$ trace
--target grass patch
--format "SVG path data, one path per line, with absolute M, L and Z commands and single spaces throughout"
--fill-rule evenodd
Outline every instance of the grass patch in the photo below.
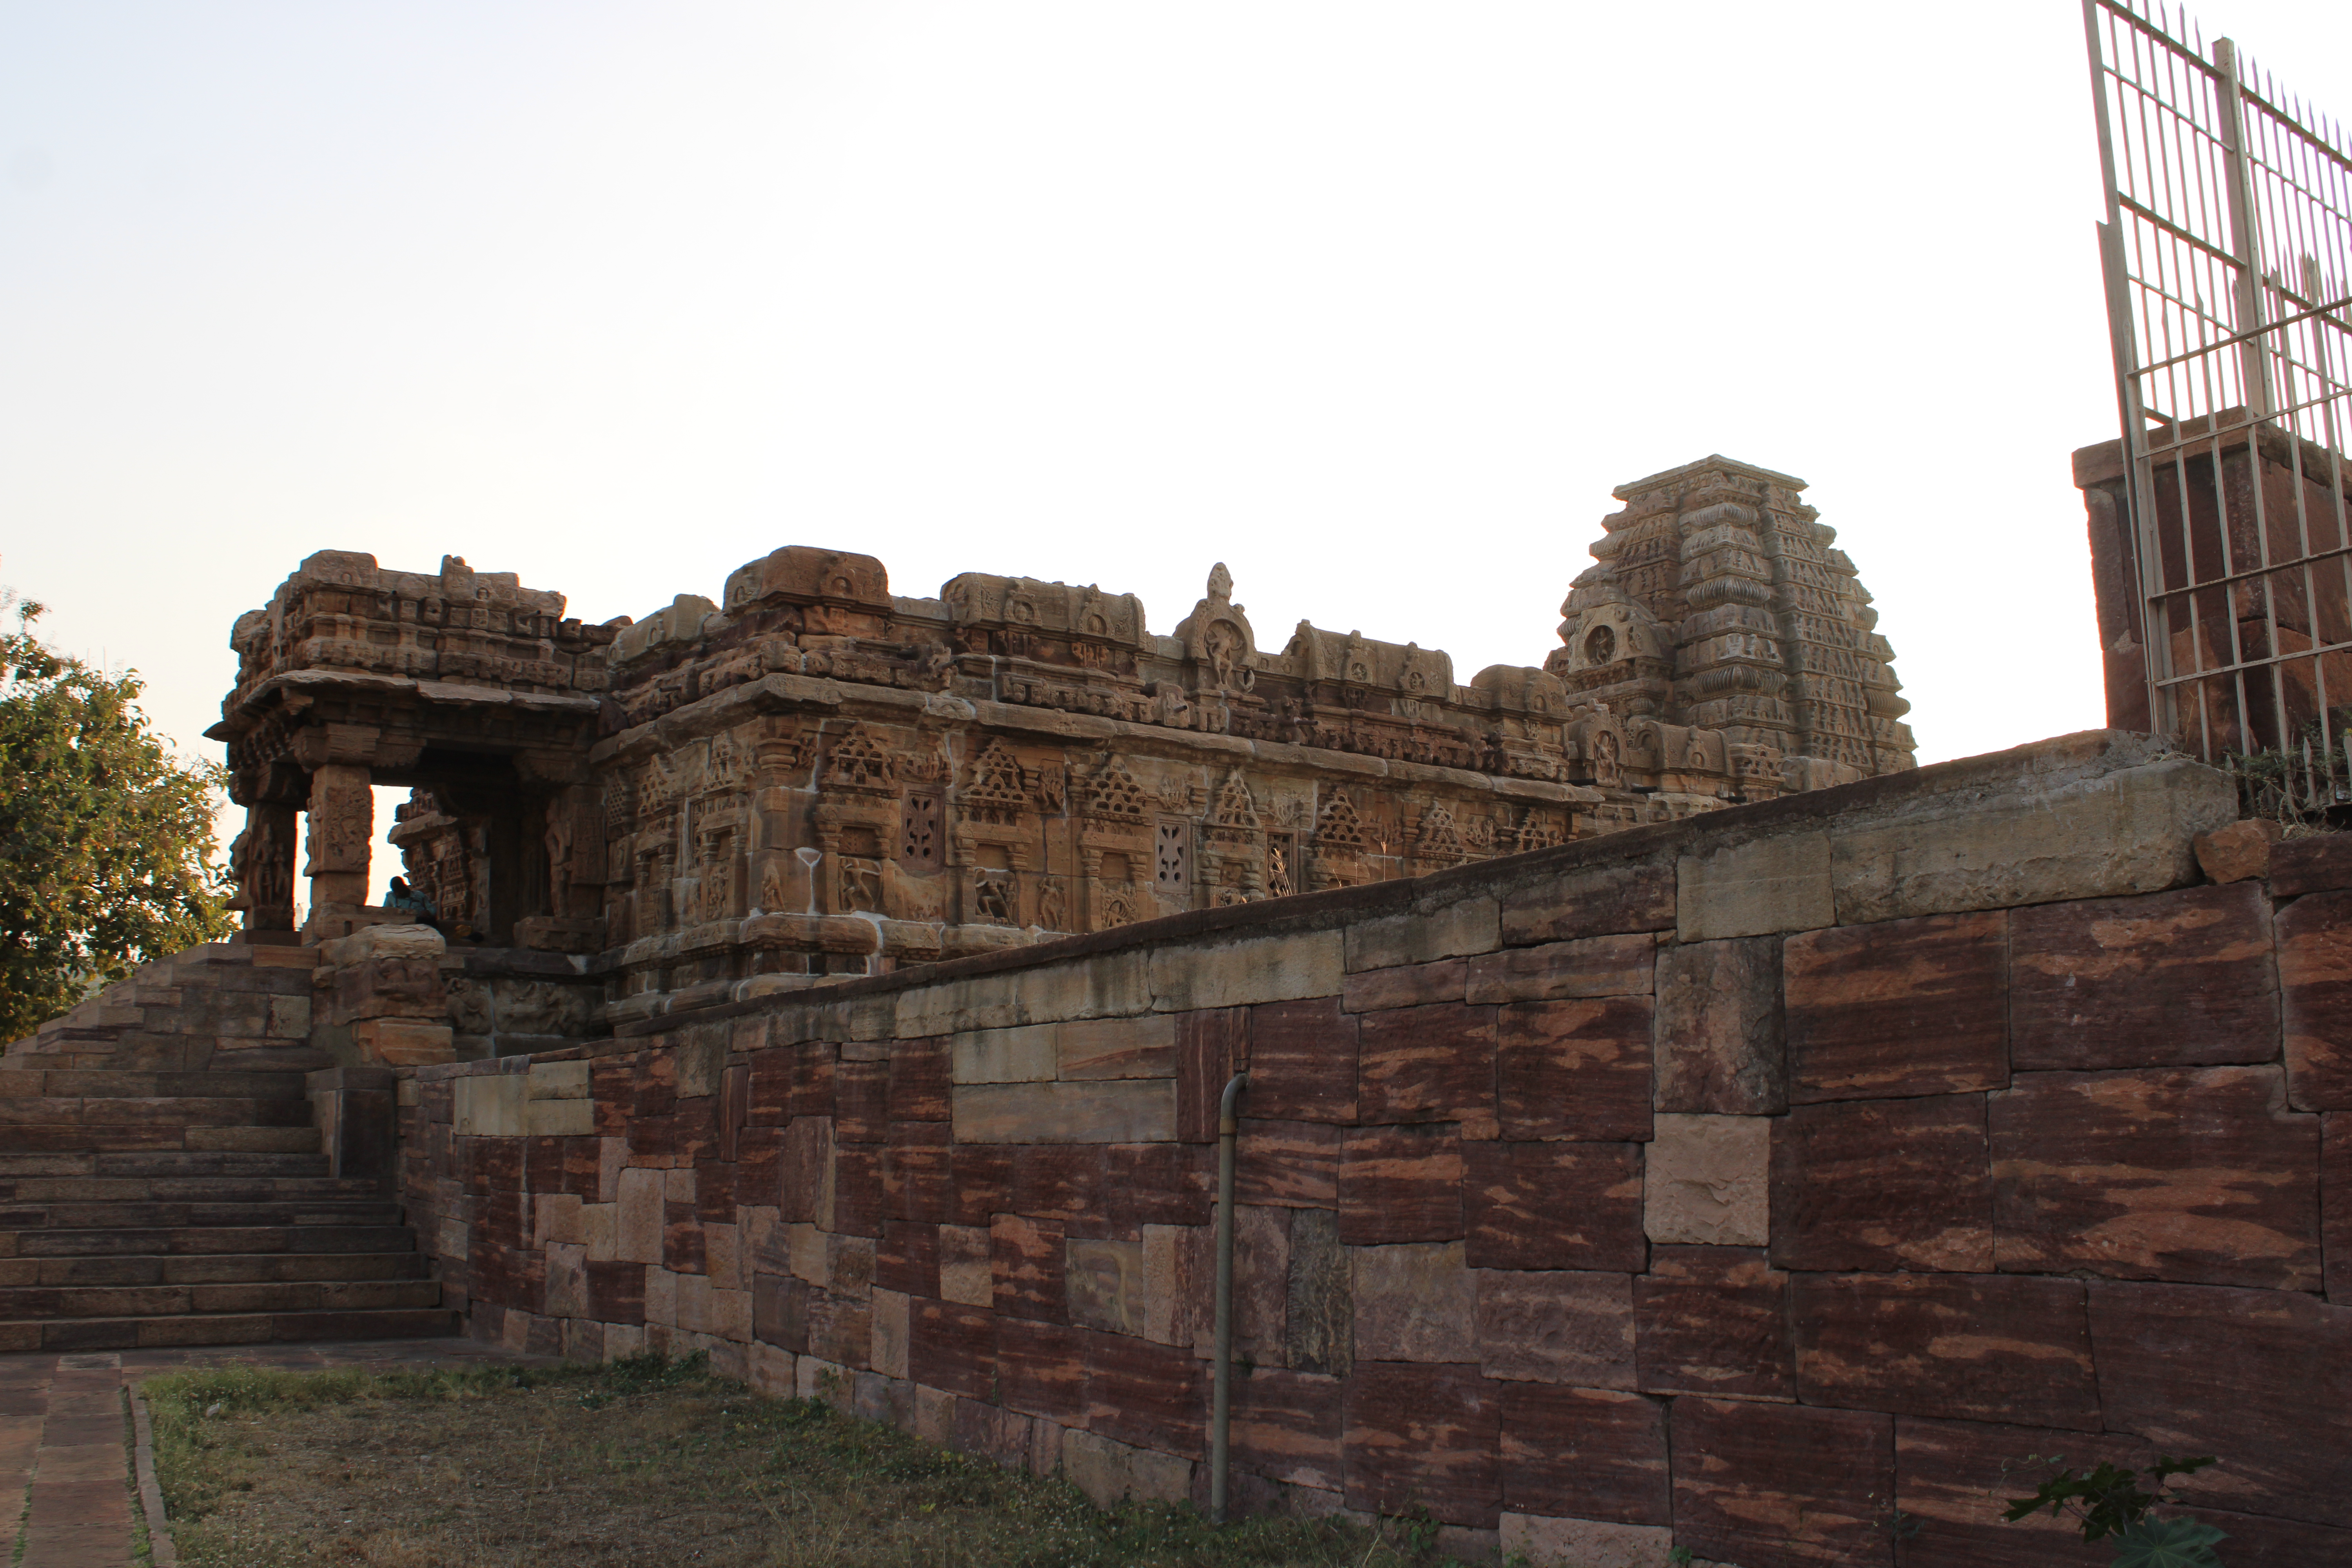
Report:
M 1066 1481 L 1014 1472 L 809 1401 L 772 1399 L 709 1374 L 702 1360 L 647 1356 L 595 1366 L 295 1373 L 245 1367 L 183 1371 L 146 1381 L 160 1480 L 184 1561 L 201 1568 L 489 1568 L 525 1564 L 889 1568 L 1234 1568 L 1245 1564 L 1388 1568 L 1436 1563 L 1426 1529 L 1367 1530 L 1340 1521 L 1253 1520 L 1214 1531 L 1188 1506 L 1143 1502 L 1100 1510 Z

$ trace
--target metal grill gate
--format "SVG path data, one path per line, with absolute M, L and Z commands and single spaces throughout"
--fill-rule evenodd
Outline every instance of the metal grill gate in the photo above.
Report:
M 2100 234 L 2123 434 L 2123 536 L 2133 557 L 2151 726 L 2210 761 L 2233 763 L 2305 814 L 2351 799 L 2344 746 L 2352 701 L 2352 477 L 2344 453 L 2352 404 L 2352 164 L 2342 132 L 2289 99 L 2224 37 L 2207 48 L 2189 19 L 2154 0 L 2083 0 L 2107 208 Z

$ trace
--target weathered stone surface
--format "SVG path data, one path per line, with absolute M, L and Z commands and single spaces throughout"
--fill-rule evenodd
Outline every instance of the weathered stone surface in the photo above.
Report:
M 1361 921 L 1349 927 L 1346 944 L 1346 968 L 1349 973 L 1420 963 L 1490 952 L 1500 944 L 1499 906 L 1494 898 L 1472 896 L 1427 909 Z M 1300 986 L 1293 994 L 1312 994 L 1323 987 Z
M 1073 1429 L 1065 1434 L 1062 1449 L 1065 1470 L 1072 1483 L 1100 1507 L 1111 1507 L 1125 1500 L 1178 1502 L 1190 1498 L 1193 1464 L 1189 1459 L 1107 1438 L 1087 1431 Z
M 1645 932 L 1512 948 L 1470 960 L 1465 999 L 1474 1004 L 1625 995 L 1650 995 L 1658 942 Z
M 2324 834 L 2282 840 L 2272 847 L 2268 868 L 2273 896 L 2283 899 L 2352 888 L 2352 839 L 2341 834 Z
M 1525 1562 L 1531 1568 L 1671 1568 L 1675 1537 L 1671 1527 L 1624 1525 L 1577 1518 L 1556 1518 L 1507 1511 L 1502 1514 L 1496 1548 L 1506 1562 Z
M 1962 1094 L 1894 1100 L 1859 1100 L 1801 1106 L 1771 1124 L 1771 1259 L 1780 1268 L 1827 1270 L 1925 1268 L 1990 1271 L 1994 1257 L 1992 1183 L 1983 1094 Z
M 1782 1405 L 1685 1397 L 1675 1401 L 1672 1420 L 1674 1521 L 1676 1542 L 1699 1555 L 1755 1568 L 1804 1568 L 1849 1563 L 1885 1563 L 1891 1552 L 1884 1522 L 1895 1488 L 1891 1416 Z
M 1345 1387 L 1343 1447 L 1348 1508 L 1386 1515 L 1401 1514 L 1418 1503 L 1444 1523 L 1494 1528 L 1501 1511 L 1498 1449 L 1500 1405 L 1496 1389 L 1472 1367 L 1404 1364 L 1360 1361 Z
M 1066 1243 L 1066 1280 L 1069 1321 L 1089 1327 L 1134 1335 L 1144 1334 L 1147 1323 L 1143 1244 L 1139 1238 L 1133 1241 L 1071 1238 Z
M 1814 830 L 1769 837 L 1700 856 L 1685 856 L 1677 862 L 1676 931 L 1681 942 L 1693 942 L 1810 930 L 1832 925 L 1836 918 L 1831 882 L 1831 854 L 1828 836 Z
M 1076 1330 L 1069 1326 L 1006 1318 L 998 1322 L 996 1336 L 996 1394 L 1009 1409 L 1070 1424 L 1083 1419 L 1086 1407 L 1086 1383 L 1083 1347 Z
M 1339 997 L 1327 996 L 1258 1005 L 1250 1011 L 1251 1082 L 1244 1109 L 1254 1117 L 1342 1123 L 1356 1120 L 1360 1047 L 1357 1018 L 1341 1011 Z
M 2339 1306 L 2352 1306 L 2352 1113 L 2331 1112 L 2323 1117 L 2321 1201 L 2321 1226 L 2326 1294 L 2330 1301 Z
M 1465 1265 L 1463 1245 L 1459 1241 L 1352 1247 L 1355 1352 L 1369 1362 L 1466 1363 L 1479 1361 L 1478 1295 L 1471 1271 Z
M 887 1115 L 892 1123 L 946 1122 L 950 1117 L 952 1063 L 948 1040 L 935 1039 L 894 1041 L 889 1051 L 887 1086 Z M 1073 1030 L 1094 1026 L 1084 1023 L 1066 1026 Z
M 1471 1121 L 1493 1118 L 1496 1094 L 1496 1011 L 1493 1007 L 1453 1005 L 1405 1008 L 1363 1015 L 1360 1019 L 1358 1117 L 1365 1123 Z
M 1629 1525 L 1657 1526 L 1671 1522 L 1665 1404 L 1635 1394 L 1517 1383 L 1499 1391 L 1502 1505 L 1507 1511 Z
M 991 1226 L 994 1310 L 1001 1316 L 1060 1323 L 1067 1321 L 1069 1294 L 1065 1277 L 1065 1232 L 1062 1223 L 1008 1214 L 996 1215 Z
M 1522 1140 L 1553 1138 L 1612 1142 L 1638 1141 L 1650 1137 L 1653 1098 L 1651 1000 L 1644 995 L 1521 1003 L 1499 1007 L 1496 1070 L 1500 1136 Z
M 2192 1502 L 2342 1528 L 2352 1527 L 2352 1315 L 2294 1292 L 2095 1281 L 2088 1286 L 2092 1340 L 2106 1429 L 2134 1434 L 2162 1452 L 2230 1456 L 2181 1485 L 2182 1495 Z
M 994 1390 L 997 1319 L 992 1312 L 942 1303 L 917 1301 L 910 1304 L 908 1374 L 917 1384 L 974 1399 L 988 1399 Z
M 1395 1008 L 1465 1002 L 1469 960 L 1455 958 L 1431 963 L 1370 970 L 1347 975 L 1341 994 L 1341 1007 L 1350 1014 Z
M 2101 1420 L 2082 1283 L 2074 1280 L 1982 1275 L 1797 1274 L 1791 1275 L 1790 1317 L 1795 1328 L 1800 1394 L 1806 1404 L 1980 1420 L 2004 1417 L 2039 1426 L 2096 1431 Z
M 1141 949 L 1085 962 L 1056 964 L 1010 973 L 991 974 L 911 989 L 898 994 L 891 1035 L 904 1039 L 951 1035 L 961 1031 L 1004 1028 L 1076 1018 L 1130 1016 L 1151 1010 L 1155 987 L 1147 980 L 1147 955 Z
M 2007 912 L 1929 917 L 1811 932 L 1787 939 L 1783 952 L 1790 1101 L 1795 1104 L 1842 1099 L 1901 1097 L 2000 1088 L 2007 1080 Z
M 887 1135 L 889 1072 L 887 1061 L 845 1061 L 838 1065 L 835 1077 L 836 1107 L 834 1126 L 837 1143 L 874 1143 L 883 1142 Z
M 989 1308 L 993 1302 L 992 1240 L 989 1227 L 943 1225 L 938 1230 L 940 1291 L 942 1300 L 971 1306 Z
M 2303 897 L 2278 913 L 2275 927 L 2285 1056 L 2293 1105 L 2304 1110 L 2352 1110 L 2352 892 L 2329 892 Z
M 1501 912 L 1503 942 L 1515 946 L 1615 933 L 1670 930 L 1675 925 L 1675 870 L 1670 864 L 1601 867 L 1580 870 L 1506 895 Z
M 950 1038 L 950 1070 L 953 1084 L 1007 1083 L 1045 1081 L 1055 1077 L 1058 1064 L 1057 1025 L 1045 1024 L 957 1034 Z
M 2015 1068 L 2109 1068 L 2264 1061 L 2277 1055 L 2279 1016 L 2268 899 L 2258 882 L 2197 888 L 2126 899 L 2085 900 L 2017 910 L 2011 913 L 2011 1054 Z
M 1236 1193 L 1240 1202 L 1329 1208 L 1336 1207 L 1342 1130 L 1330 1124 L 1304 1121 L 1273 1121 L 1243 1118 L 1236 1143 Z
M 1589 1389 L 1632 1389 L 1635 1387 L 1635 1331 L 1629 1274 L 1620 1273 L 1475 1269 L 1476 1359 L 1487 1379 L 1571 1384 Z
M 1234 1382 L 1231 1428 L 1232 1457 L 1234 1466 L 1273 1481 L 1337 1492 L 1342 1488 L 1341 1428 L 1344 1386 L 1339 1377 L 1259 1366 Z
M 1174 1089 L 1176 1092 L 1175 1138 L 1189 1142 L 1210 1142 L 1218 1138 L 1222 1097 L 1229 1082 L 1250 1066 L 1250 1008 L 1235 1006 L 1192 1011 L 1176 1018 Z
M 1654 1037 L 1655 1108 L 1669 1112 L 1768 1115 L 1788 1109 L 1785 1033 L 1781 995 L 1781 938 L 1760 936 L 1667 946 L 1657 956 Z
M 1838 921 L 1844 924 L 2158 891 L 2190 881 L 2195 874 L 2193 838 L 2237 819 L 2236 787 L 2225 773 L 2177 757 L 2071 781 L 2057 787 L 1940 803 L 1882 826 L 1837 832 L 1832 845 Z
M 1149 952 L 1149 973 L 1153 1008 L 1165 1013 L 1284 1001 L 1301 995 L 1336 994 L 1341 989 L 1343 933 L 1332 931 L 1252 938 L 1236 942 L 1157 947 Z
M 1233 1287 L 1234 1331 L 1236 1353 L 1256 1365 L 1280 1366 L 1286 1363 L 1286 1325 L 1291 1208 L 1237 1205 Z M 1202 1260 L 1205 1273 L 1213 1280 L 1214 1263 L 1213 1247 Z M 1198 1345 L 1204 1353 L 1213 1349 L 1213 1339 L 1203 1336 Z M 1211 1233 L 1204 1229 L 1191 1233 L 1206 1238 Z
M 897 1380 L 908 1376 L 910 1299 L 901 1292 L 876 1289 L 870 1299 L 870 1348 L 868 1361 L 874 1371 Z
M 1009 1211 L 1054 1219 L 1082 1227 L 1101 1226 L 1111 1205 L 1108 1184 L 1110 1148 L 1098 1144 L 1034 1144 L 1014 1148 L 1009 1183 L 991 1197 L 991 1215 Z
M 2144 1471 L 2156 1455 L 2138 1440 L 2083 1433 L 2055 1434 L 2047 1428 L 1968 1421 L 1927 1420 L 1906 1416 L 1895 1422 L 1896 1506 L 1919 1525 L 1904 1550 L 1912 1561 L 1963 1568 L 2013 1568 L 2023 1552 L 2031 1562 L 2075 1568 L 2105 1568 L 2115 1559 L 2112 1542 L 2084 1542 L 2079 1523 L 2042 1511 L 2015 1524 L 2004 1521 L 1990 1500 L 2008 1500 L 2031 1490 L 2049 1471 L 2021 1463 L 2028 1455 L 2063 1453 L 2066 1465 L 2082 1473 L 2105 1463 Z
M 1087 1429 L 1119 1440 L 1187 1453 L 1200 1450 L 1205 1436 L 1209 1384 L 1204 1363 L 1195 1358 L 1191 1346 L 1167 1347 L 1139 1338 L 1079 1329 L 1087 1381 Z
M 887 1132 L 881 1167 L 885 1212 L 890 1220 L 941 1222 L 955 1214 L 952 1132 L 950 1124 L 938 1121 L 892 1122 Z
M 1640 1270 L 1644 1261 L 1643 1146 L 1626 1143 L 1515 1142 L 1485 1142 L 1463 1145 L 1467 1262 L 1482 1268 Z
M 1293 1215 L 1289 1237 L 1289 1266 L 1285 1322 L 1286 1363 L 1293 1371 L 1346 1377 L 1353 1366 L 1353 1273 L 1349 1250 L 1340 1241 L 1337 1213 L 1322 1209 L 1303 1209 Z
M 1456 1127 L 1442 1124 L 1371 1128 L 1349 1131 L 1343 1140 L 1339 1183 L 1339 1233 L 1342 1240 L 1356 1246 L 1462 1239 L 1465 1234 L 1463 1196 L 1464 1147 Z
M 1107 1143 L 1167 1140 L 1176 1137 L 1176 1085 L 1167 1079 L 1136 1079 L 1076 1083 L 986 1084 L 957 1087 L 953 1092 L 953 1122 L 956 1142 L 1011 1143 Z
M 2198 836 L 2191 844 L 2200 868 L 2212 883 L 2224 884 L 2267 877 L 2273 846 L 2281 838 L 2281 825 L 2265 818 L 2248 818 Z
M 2137 1072 L 2020 1074 L 2016 1088 L 1990 1098 L 1997 1258 L 2005 1271 L 2052 1272 L 2082 1269 L 2120 1279 L 2154 1279 L 2315 1291 L 2319 1287 L 2319 1120 L 2286 1110 L 2283 1070 L 2274 1066 L 2163 1069 Z
M 1771 1121 L 1766 1118 L 1661 1114 L 1654 1119 L 1655 1135 L 1645 1150 L 1644 1227 L 1653 1243 L 1760 1247 L 1768 1241 Z
M 620 1260 L 656 1265 L 662 1261 L 665 1211 L 663 1172 L 642 1170 L 625 1170 L 620 1173 L 615 1255 Z
M 1652 1249 L 1649 1270 L 1633 1280 L 1638 1386 L 1645 1392 L 1793 1400 L 1795 1395 L 1793 1349 L 1788 1318 L 1789 1276 L 1770 1268 L 1762 1250 L 1720 1247 L 1661 1246 Z
M 1168 1014 L 1152 1014 L 1133 1018 L 1072 1021 L 1055 1026 L 1059 1078 L 1068 1080 L 1157 1078 L 1175 1076 L 1175 1020 Z

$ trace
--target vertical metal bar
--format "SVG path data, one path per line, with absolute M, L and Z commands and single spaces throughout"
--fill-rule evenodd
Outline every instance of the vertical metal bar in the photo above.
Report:
M 2260 252 L 2237 56 L 2233 40 L 2221 37 L 2213 44 L 2214 63 L 2218 70 L 2231 231 L 2230 249 L 2237 262 L 2235 280 L 2235 332 L 2249 333 L 2263 325 Z M 2260 340 L 2248 337 L 2241 349 L 2249 416 L 2258 422 L 2270 416 L 2273 407 L 2269 370 Z
M 2130 273 L 2124 255 L 2116 165 L 2100 28 L 2101 0 L 2083 0 L 2084 24 L 2107 219 L 2097 226 L 2110 328 L 2111 353 L 2117 394 L 2125 497 L 2124 535 L 2134 540 L 2143 665 L 2150 727 L 2164 735 L 2177 732 L 2170 688 L 2158 684 L 2161 674 L 2168 674 L 2168 647 L 2160 656 L 2157 647 L 2157 605 L 2149 598 L 2150 572 L 2162 573 L 2148 483 L 2146 426 L 2139 385 L 2137 347 L 2130 294 Z

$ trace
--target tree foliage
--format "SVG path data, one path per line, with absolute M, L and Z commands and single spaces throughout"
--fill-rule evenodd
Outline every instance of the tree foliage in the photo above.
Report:
M 108 673 L 43 646 L 31 628 L 43 607 L 8 594 L 0 597 L 0 613 L 14 606 L 16 625 L 0 636 L 0 1042 L 18 1038 L 138 964 L 228 933 L 226 869 L 217 864 L 214 812 L 226 773 L 215 763 L 184 762 L 155 735 L 135 701 L 143 685 L 133 672 Z

